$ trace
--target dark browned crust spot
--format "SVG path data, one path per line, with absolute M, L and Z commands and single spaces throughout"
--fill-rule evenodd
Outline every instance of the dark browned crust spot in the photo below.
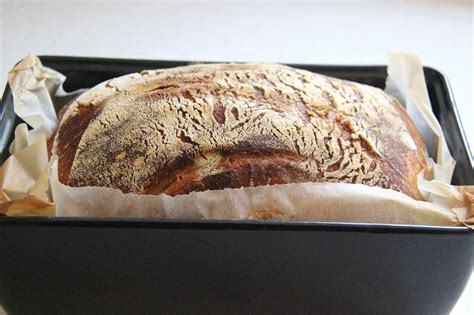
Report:
M 244 154 L 240 153 L 224 157 L 217 167 L 218 173 L 206 176 L 197 180 L 196 168 L 189 164 L 174 174 L 174 182 L 160 192 L 173 196 L 181 194 L 186 194 L 194 191 L 217 190 L 225 188 L 234 188 L 293 183 L 302 182 L 306 182 L 308 178 L 308 174 L 300 169 L 295 165 L 295 157 L 287 154 L 270 154 L 263 158 L 260 154 Z M 313 179 L 318 182 L 318 177 Z

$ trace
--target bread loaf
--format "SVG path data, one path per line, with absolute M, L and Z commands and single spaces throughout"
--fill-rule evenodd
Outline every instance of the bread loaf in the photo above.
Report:
M 54 140 L 53 153 L 58 159 L 59 181 L 70 186 L 99 186 L 117 188 L 125 193 L 178 195 L 198 191 L 303 182 L 334 182 L 357 183 L 394 189 L 417 199 L 423 199 L 417 188 L 417 175 L 425 166 L 423 141 L 414 125 L 398 101 L 377 88 L 333 78 L 276 64 L 214 64 L 190 66 L 131 74 L 102 83 L 81 95 L 65 109 L 61 116 Z

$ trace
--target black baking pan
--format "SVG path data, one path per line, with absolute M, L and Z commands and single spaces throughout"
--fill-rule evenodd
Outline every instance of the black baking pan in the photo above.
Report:
M 466 227 L 445 227 L 347 223 L 189 220 L 109 218 L 22 218 L 0 217 L 0 303 L 8 314 L 96 314 L 214 313 L 218 314 L 237 313 L 291 314 L 296 313 L 327 314 L 361 313 L 374 314 L 446 314 L 450 311 L 463 291 L 473 268 L 474 233 Z M 43 56 L 42 63 L 67 75 L 65 90 L 91 87 L 109 78 L 150 68 L 166 68 L 189 64 L 189 62 L 109 59 Z M 472 161 L 447 80 L 436 69 L 424 68 L 427 85 L 434 112 L 442 125 L 449 147 L 457 162 L 452 184 L 474 184 Z M 386 77 L 386 66 L 333 66 L 293 65 L 308 70 L 383 88 Z M 8 147 L 12 140 L 14 128 L 20 121 L 13 112 L 12 96 L 7 85 L 2 101 L 0 112 L 0 144 L 2 161 L 8 157 Z

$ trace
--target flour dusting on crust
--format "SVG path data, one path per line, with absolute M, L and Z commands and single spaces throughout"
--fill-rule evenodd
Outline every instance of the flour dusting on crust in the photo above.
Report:
M 101 84 L 82 95 L 67 109 L 60 123 L 55 141 L 54 153 L 59 156 L 59 175 L 62 182 L 72 186 L 103 186 L 117 188 L 125 192 L 152 194 L 163 193 L 174 195 L 196 190 L 217 189 L 280 183 L 303 182 L 335 182 L 358 183 L 398 190 L 418 199 L 422 198 L 416 187 L 416 175 L 424 168 L 423 143 L 415 127 L 397 101 L 377 88 L 324 76 L 276 64 L 216 64 L 190 66 L 164 70 L 151 70 L 116 78 Z

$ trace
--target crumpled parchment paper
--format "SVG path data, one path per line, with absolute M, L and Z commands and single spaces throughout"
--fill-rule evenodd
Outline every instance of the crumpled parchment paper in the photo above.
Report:
M 241 188 L 199 192 L 173 197 L 165 195 L 144 195 L 124 194 L 116 189 L 100 187 L 69 187 L 59 182 L 57 175 L 57 162 L 54 157 L 47 168 L 46 140 L 55 126 L 52 109 L 53 103 L 48 101 L 47 94 L 56 96 L 63 93 L 61 87 L 65 76 L 43 66 L 35 56 L 28 56 L 10 72 L 9 83 L 14 92 L 15 112 L 34 128 L 31 132 L 21 125 L 17 127 L 12 155 L 4 164 L 0 178 L 3 198 L 0 205 L 0 212 L 9 215 L 18 215 L 18 209 L 26 209 L 22 214 L 51 215 L 53 206 L 57 216 L 99 216 L 234 219 L 257 219 L 382 223 L 451 226 L 464 224 L 474 228 L 474 186 L 454 186 L 450 184 L 455 162 L 449 152 L 441 129 L 431 109 L 420 59 L 414 55 L 404 54 L 390 54 L 386 92 L 398 98 L 406 107 L 409 114 L 422 134 L 430 155 L 427 170 L 420 172 L 418 186 L 428 201 L 417 201 L 397 191 L 362 185 L 339 183 L 305 183 Z M 51 190 L 51 195 L 46 191 L 49 183 Z M 20 115 L 28 115 L 29 121 Z

